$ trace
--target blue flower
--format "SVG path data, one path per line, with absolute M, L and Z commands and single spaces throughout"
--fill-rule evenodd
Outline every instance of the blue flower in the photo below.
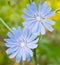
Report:
M 38 8 L 37 8 L 35 3 L 34 2 L 30 5 L 31 4 L 27 4 L 27 9 L 24 9 L 24 14 L 21 16 L 27 21 L 23 22 L 23 26 L 27 27 L 32 30 L 32 33 L 35 33 L 42 34 L 42 35 L 46 33 L 45 29 L 47 29 L 52 32 L 53 30 L 54 29 L 50 26 L 55 24 L 55 22 L 49 19 L 51 17 L 55 15 L 56 14 L 55 11 L 51 12 L 51 7 L 48 7 L 48 2 L 44 2 L 43 4 L 39 4 Z
M 22 60 L 25 61 L 25 60 L 29 61 L 31 59 L 29 58 L 33 56 L 33 51 L 31 50 L 37 48 L 38 44 L 37 43 L 39 39 L 39 37 L 38 39 L 36 34 L 33 34 L 33 36 L 28 28 L 24 28 L 24 31 L 22 31 L 20 27 L 17 28 L 12 28 L 12 32 L 14 33 L 8 32 L 7 34 L 9 38 L 3 40 L 6 42 L 5 45 L 5 46 L 9 48 L 6 50 L 7 55 L 8 54 L 9 54 L 9 58 L 13 58 L 16 57 L 16 62 L 19 63 L 21 59 Z

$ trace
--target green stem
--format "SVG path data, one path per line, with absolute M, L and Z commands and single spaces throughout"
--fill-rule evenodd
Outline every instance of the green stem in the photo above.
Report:
M 40 4 L 42 4 L 42 0 L 40 0 Z
M 24 61 L 22 59 L 22 65 L 25 65 Z
M 34 65 L 37 65 L 37 61 L 36 54 L 36 48 L 35 50 L 34 48 L 33 53 Z
M 30 5 L 32 2 L 32 0 L 29 0 Z
M 30 4 L 35 1 L 33 0 L 29 0 Z
M 9 30 L 13 33 L 10 27 L 6 24 L 2 18 L 0 18 L 0 20 L 8 30 Z
M 55 11 L 56 12 L 60 11 L 60 8 Z

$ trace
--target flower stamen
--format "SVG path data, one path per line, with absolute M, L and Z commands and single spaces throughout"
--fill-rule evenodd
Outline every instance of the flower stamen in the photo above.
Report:
M 25 47 L 27 45 L 23 42 L 21 43 L 20 44 L 21 47 Z

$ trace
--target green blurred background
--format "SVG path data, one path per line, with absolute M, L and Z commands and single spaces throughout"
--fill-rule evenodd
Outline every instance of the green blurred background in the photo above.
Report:
M 55 21 L 57 23 L 53 26 L 55 30 L 52 32 L 53 33 L 47 31 L 46 35 L 42 36 L 42 38 L 39 42 L 39 47 L 37 49 L 37 61 L 39 64 L 40 65 L 60 65 L 60 11 L 59 11 L 55 14 L 57 15 L 51 18 L 51 19 Z M 23 27 L 22 24 L 23 20 L 24 21 L 21 16 L 23 13 L 23 9 L 26 8 L 26 4 L 30 3 L 30 0 L 0 0 L 0 16 L 12 29 L 12 27 L 16 27 L 17 25 L 21 25 L 19 26 Z M 0 21 L 0 65 L 20 65 L 16 63 L 15 60 L 15 59 L 10 60 L 8 57 L 8 56 L 5 52 L 7 48 L 5 47 L 3 39 L 7 37 L 7 35 L 6 35 L 9 30 L 7 30 L 7 29 Z M 56 10 L 56 9 L 60 8 L 60 0 L 47 0 L 48 1 L 50 7 L 51 5 L 52 9 L 52 10 Z M 25 64 L 26 65 L 33 65 L 33 61 L 31 60 L 32 61 L 28 63 L 27 61 Z M 41 0 L 33 0 L 36 2 L 37 6 L 38 4 L 40 1 Z M 43 2 L 46 1 L 46 0 L 42 0 Z

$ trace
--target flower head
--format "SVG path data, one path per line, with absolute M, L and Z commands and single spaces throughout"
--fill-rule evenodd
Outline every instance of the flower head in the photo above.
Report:
M 13 58 L 16 57 L 16 62 L 19 63 L 21 59 L 22 60 L 26 60 L 29 61 L 31 59 L 29 58 L 33 56 L 32 48 L 33 49 L 37 48 L 38 45 L 37 44 L 39 37 L 38 39 L 36 34 L 34 34 L 32 35 L 29 29 L 25 28 L 23 32 L 19 26 L 16 30 L 16 28 L 12 28 L 12 30 L 13 34 L 9 32 L 7 34 L 9 38 L 8 39 L 4 39 L 6 43 L 5 46 L 9 48 L 6 50 L 6 53 L 10 55 L 9 58 Z
M 24 13 L 26 13 L 22 16 L 26 21 L 27 22 L 23 22 L 23 24 L 26 28 L 27 27 L 32 30 L 32 33 L 45 34 L 46 33 L 45 29 L 46 28 L 47 29 L 50 31 L 53 31 L 53 28 L 50 26 L 55 24 L 55 22 L 49 19 L 51 17 L 55 15 L 56 14 L 55 11 L 51 12 L 51 7 L 48 7 L 48 3 L 46 2 L 42 3 L 44 4 L 39 4 L 38 9 L 37 8 L 35 3 L 34 2 L 30 5 L 31 4 L 27 4 L 27 9 L 24 9 Z M 45 28 L 44 28 L 44 27 L 45 27 Z

